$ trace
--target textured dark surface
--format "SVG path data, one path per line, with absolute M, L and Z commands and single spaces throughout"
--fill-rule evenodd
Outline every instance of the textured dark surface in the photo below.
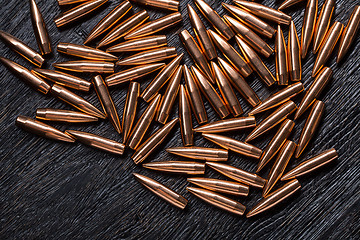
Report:
M 130 158 L 132 152 L 127 150 L 124 156 L 120 157 L 89 148 L 80 144 L 66 144 L 39 138 L 16 127 L 14 123 L 18 114 L 34 117 L 37 107 L 72 108 L 50 96 L 45 96 L 29 88 L 2 66 L 0 66 L 0 132 L 0 239 L 219 239 L 227 238 L 246 239 L 359 239 L 360 177 L 360 130 L 359 126 L 360 74 L 360 37 L 358 37 L 344 63 L 336 66 L 334 53 L 328 64 L 334 71 L 334 77 L 321 96 L 326 105 L 326 112 L 322 124 L 315 137 L 299 160 L 291 160 L 289 168 L 311 156 L 334 146 L 339 153 L 339 158 L 333 163 L 305 177 L 299 178 L 303 188 L 296 194 L 273 209 L 253 218 L 238 217 L 210 206 L 186 191 L 187 182 L 185 176 L 173 176 L 147 170 L 135 165 Z M 87 18 L 60 30 L 56 28 L 53 19 L 61 12 L 55 0 L 37 0 L 48 27 L 54 50 L 59 41 L 81 43 L 95 24 L 121 1 L 113 0 Z M 28 0 L 0 0 L 0 28 L 16 36 L 37 50 L 37 46 L 31 24 Z M 137 172 L 153 178 L 174 189 L 189 200 L 189 205 L 184 212 L 169 205 L 149 192 L 133 178 L 132 172 Z M 72 129 L 88 131 L 120 141 L 121 137 L 114 130 L 108 121 L 93 124 L 73 125 L 51 124 L 63 130 Z M 148 160 L 161 161 L 179 159 L 165 152 L 165 148 L 182 145 L 179 126 Z M 176 46 L 179 52 L 185 52 L 177 35 L 182 28 L 191 30 L 185 5 L 193 1 L 181 0 L 181 9 L 184 19 L 183 23 L 167 33 L 172 46 Z M 337 0 L 334 19 L 345 24 L 353 8 L 359 1 Z M 230 152 L 229 164 L 254 172 L 258 163 Z M 276 90 L 276 86 L 269 89 L 253 74 L 247 80 L 263 100 Z M 110 89 L 116 105 L 122 116 L 128 84 Z M 315 55 L 309 54 L 303 62 L 303 81 L 306 88 L 312 83 L 311 72 Z M 285 11 L 292 15 L 300 36 L 304 8 L 304 3 Z M 259 190 L 252 188 L 249 197 L 237 199 L 249 209 L 259 201 L 261 194 Z M 0 54 L 30 68 L 34 67 L 2 44 Z M 297 121 L 291 139 L 297 142 L 307 114 Z M 73 59 L 56 53 L 48 57 L 46 67 L 51 67 L 51 63 Z M 263 149 L 277 129 L 253 143 Z M 80 94 L 100 108 L 101 107 L 93 89 L 89 94 Z M 195 142 L 197 146 L 215 146 L 196 135 Z M 225 12 L 219 1 L 209 1 L 222 16 Z M 206 107 L 211 121 L 218 120 L 214 112 L 206 101 Z M 273 73 L 275 67 L 272 55 L 266 62 Z M 229 135 L 243 140 L 249 131 Z M 151 10 L 151 19 L 162 16 L 164 12 Z M 143 90 L 153 77 L 148 77 L 140 80 Z M 206 176 L 224 178 L 208 168 Z M 279 6 L 281 1 L 262 1 L 271 6 Z M 190 57 L 186 52 L 183 64 L 192 65 Z M 240 98 L 244 111 L 249 111 L 249 106 Z M 142 102 L 137 118 L 145 108 L 146 104 Z M 151 132 L 155 131 L 160 125 L 153 123 Z M 268 166 L 261 176 L 266 177 L 268 173 Z M 283 27 L 286 38 L 288 27 Z M 302 95 L 295 99 L 298 104 L 301 99 Z M 172 117 L 177 116 L 177 106 Z

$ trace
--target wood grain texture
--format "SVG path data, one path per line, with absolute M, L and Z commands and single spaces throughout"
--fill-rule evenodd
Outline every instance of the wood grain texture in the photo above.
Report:
M 208 205 L 186 191 L 187 182 L 185 176 L 175 176 L 150 171 L 135 165 L 130 158 L 132 152 L 128 149 L 123 157 L 108 154 L 79 144 L 66 144 L 43 139 L 23 131 L 15 126 L 15 119 L 19 114 L 34 117 L 37 108 L 48 107 L 72 109 L 65 104 L 49 96 L 45 96 L 29 88 L 2 66 L 0 68 L 0 239 L 357 239 L 360 235 L 360 147 L 360 69 L 360 37 L 357 37 L 344 63 L 336 66 L 334 53 L 328 64 L 334 71 L 334 77 L 321 96 L 326 105 L 325 115 L 320 128 L 302 156 L 299 160 L 291 160 L 289 168 L 311 156 L 332 147 L 337 149 L 339 157 L 335 162 L 309 175 L 299 178 L 303 188 L 296 194 L 273 209 L 249 219 L 232 215 Z M 49 31 L 54 49 L 60 41 L 80 44 L 99 20 L 120 2 L 113 0 L 88 17 L 66 28 L 57 29 L 52 19 L 61 12 L 55 0 L 38 0 L 38 5 L 42 12 Z M 32 47 L 38 50 L 31 24 L 28 0 L 0 0 L 0 28 L 16 36 Z M 190 201 L 185 211 L 180 211 L 150 193 L 133 178 L 132 172 L 137 172 L 153 178 L 177 191 Z M 88 131 L 116 140 L 122 140 L 107 120 L 97 123 L 74 125 L 51 124 L 61 130 L 70 129 Z M 185 52 L 183 64 L 192 65 L 192 60 L 183 47 L 177 35 L 182 29 L 191 30 L 186 7 L 190 0 L 181 0 L 181 11 L 185 20 L 178 27 L 166 32 L 171 46 L 176 46 L 179 52 Z M 148 160 L 162 161 L 180 159 L 165 152 L 166 147 L 182 146 L 179 126 Z M 338 0 L 333 18 L 345 24 L 354 7 L 359 1 Z M 257 162 L 230 152 L 229 163 L 242 169 L 255 172 Z M 276 90 L 277 86 L 269 89 L 253 73 L 247 80 L 263 100 Z M 111 89 L 112 97 L 121 114 L 123 110 L 128 84 Z M 306 88 L 312 83 L 311 72 L 315 58 L 311 53 L 303 62 L 303 81 Z M 305 4 L 299 4 L 284 12 L 291 14 L 300 35 Z M 261 199 L 261 191 L 252 188 L 247 198 L 235 198 L 250 209 Z M 0 55 L 7 57 L 29 68 L 33 67 L 25 60 L 1 44 Z M 45 67 L 52 68 L 51 63 L 73 59 L 56 52 L 47 58 Z M 306 113 L 297 123 L 291 139 L 297 142 L 306 119 Z M 276 129 L 253 143 L 263 149 L 275 133 Z M 79 93 L 100 109 L 100 104 L 93 89 L 89 94 Z M 220 1 L 210 0 L 211 4 L 221 15 L 225 13 Z M 195 145 L 213 147 L 211 143 L 196 135 Z M 207 101 L 206 108 L 211 121 L 219 120 Z M 249 131 L 228 134 L 238 139 L 244 140 Z M 275 71 L 274 56 L 265 61 L 271 71 Z M 151 19 L 163 16 L 165 12 L 150 10 Z M 139 81 L 143 90 L 154 74 Z M 225 179 L 214 171 L 207 169 L 207 176 Z M 278 7 L 282 1 L 263 1 L 266 5 Z M 238 95 L 245 112 L 251 109 Z M 149 135 L 159 128 L 159 124 L 153 123 Z M 141 100 L 141 109 L 137 116 L 147 107 Z M 297 104 L 301 100 L 302 94 L 295 99 Z M 177 106 L 171 117 L 177 116 Z M 288 29 L 283 27 L 286 39 Z M 261 174 L 265 178 L 269 169 Z M 269 42 L 273 47 L 273 39 Z

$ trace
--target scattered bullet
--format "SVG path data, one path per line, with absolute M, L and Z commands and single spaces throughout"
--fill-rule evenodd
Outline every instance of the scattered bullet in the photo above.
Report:
M 307 5 L 305 10 L 302 29 L 301 40 L 301 54 L 303 60 L 306 56 L 311 43 L 312 39 L 314 35 L 316 20 L 318 9 L 318 0 L 311 0 L 307 2 Z
M 36 111 L 36 118 L 41 120 L 52 121 L 70 123 L 80 123 L 97 122 L 99 118 L 84 113 L 73 111 L 57 109 L 45 108 L 38 108 Z
M 93 48 L 82 45 L 80 45 L 69 43 L 59 43 L 57 47 L 58 52 L 77 57 L 87 59 L 101 61 L 108 61 L 113 62 L 118 60 L 119 59 L 115 56 L 106 52 Z
M 237 130 L 238 131 L 244 129 L 255 127 L 256 125 L 255 117 L 253 116 L 250 116 L 246 117 L 241 117 L 222 120 L 210 123 L 207 124 L 194 129 L 195 132 L 206 133 L 219 133 Z
M 192 146 L 194 143 L 193 137 L 192 120 L 190 106 L 188 99 L 188 95 L 185 88 L 184 89 L 184 85 L 180 85 L 179 102 L 179 114 L 181 130 L 182 138 L 184 147 L 185 146 Z
M 197 147 L 177 147 L 173 148 L 170 148 L 166 149 L 167 152 L 183 157 L 189 158 L 197 160 L 212 161 L 227 161 L 228 157 L 228 152 L 227 150 L 211 148 Z
M 107 49 L 106 52 L 117 53 L 121 53 L 139 51 L 143 51 L 167 46 L 167 39 L 166 35 L 152 35 L 152 36 L 135 39 L 123 42 L 120 43 Z
M 199 175 L 203 175 L 205 172 L 205 165 L 204 163 L 200 163 L 188 161 L 165 161 L 161 162 L 156 162 L 146 163 L 142 166 L 148 169 L 170 173 L 178 174 Z
M 281 11 L 287 8 L 289 8 L 289 7 L 301 2 L 305 0 L 286 0 L 279 6 L 278 10 Z
M 175 47 L 162 47 L 164 48 L 160 48 L 148 50 L 138 53 L 122 59 L 117 62 L 116 64 L 121 66 L 132 65 L 139 65 L 148 64 L 156 62 L 160 62 L 165 60 L 169 58 L 172 58 L 177 56 L 177 52 Z
M 89 2 L 91 0 L 57 0 L 57 1 L 59 5 L 60 6 L 69 5 L 77 3 L 85 2 Z
M 278 85 L 288 85 L 289 73 L 289 69 L 288 64 L 289 60 L 288 59 L 287 48 L 283 34 L 283 32 L 281 29 L 280 25 L 278 25 L 277 30 L 275 41 L 275 53 L 276 73 L 276 78 L 278 82 Z
M 200 187 L 213 191 L 231 195 L 240 196 L 247 196 L 249 192 L 249 186 L 236 182 L 207 178 L 202 178 L 198 177 L 196 178 L 188 178 L 187 181 Z
M 335 0 L 326 0 L 323 4 L 322 8 L 316 23 L 315 27 L 314 38 L 313 53 L 315 54 L 318 50 L 322 44 L 330 25 L 332 16 L 334 10 L 335 4 Z
M 295 25 L 293 21 L 291 21 L 290 28 L 289 27 L 288 52 L 288 63 L 290 79 L 293 81 L 301 81 L 302 73 L 300 49 L 300 45 Z
M 134 121 L 136 116 L 136 112 L 138 103 L 138 99 L 140 95 L 140 84 L 136 82 L 131 82 L 128 91 L 127 96 L 123 113 L 122 125 L 123 135 L 123 143 L 125 144 L 127 141 L 131 132 Z
M 114 63 L 98 61 L 83 60 L 80 60 L 76 61 L 70 61 L 58 63 L 53 63 L 53 67 L 69 71 L 79 72 L 86 73 L 114 73 Z
M 175 0 L 131 0 L 131 1 L 144 5 L 158 8 L 166 10 L 174 11 L 178 11 L 179 9 L 179 1 Z

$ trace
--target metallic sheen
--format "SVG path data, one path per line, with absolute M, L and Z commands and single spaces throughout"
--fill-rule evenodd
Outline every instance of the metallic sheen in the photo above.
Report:
M 276 78 L 278 82 L 278 85 L 288 85 L 289 74 L 288 59 L 288 52 L 282 29 L 281 29 L 280 25 L 278 25 L 277 30 L 275 41 L 275 53 L 276 73 Z
M 134 121 L 136 116 L 136 112 L 138 103 L 138 99 L 140 95 L 140 84 L 136 82 L 131 82 L 129 86 L 124 109 L 123 114 L 122 124 L 123 136 L 123 143 L 126 143 L 130 135 Z
M 318 0 L 308 0 L 304 15 L 302 30 L 301 39 L 301 55 L 303 59 L 306 57 L 309 48 L 314 35 L 316 20 L 318 9 Z
M 143 51 L 119 60 L 116 64 L 122 66 L 131 65 L 139 65 L 148 64 L 156 62 L 160 62 L 165 60 L 169 58 L 172 58 L 177 56 L 177 52 L 175 47 L 161 47 L 163 48 L 159 48 Z
M 208 148 L 200 147 L 173 147 L 175 148 L 170 148 L 166 149 L 167 152 L 183 157 L 189 158 L 197 160 L 210 161 L 227 161 L 228 157 L 228 151 L 223 149 Z
M 315 26 L 314 38 L 313 53 L 315 54 L 319 49 L 328 31 L 331 21 L 331 20 L 335 5 L 336 0 L 325 0 Z
M 108 61 L 113 62 L 118 60 L 119 59 L 115 56 L 106 52 L 93 48 L 87 46 L 74 44 L 70 43 L 59 43 L 57 47 L 57 51 L 65 54 L 91 60 L 104 61 Z
M 54 63 L 53 65 L 56 69 L 57 68 L 69 71 L 79 72 L 84 73 L 114 73 L 114 67 L 115 67 L 114 63 L 98 61 L 83 60 L 79 60 L 77 61 L 70 61 L 58 63 Z
M 206 133 L 219 133 L 231 131 L 235 131 L 236 130 L 240 132 L 240 130 L 255 127 L 256 125 L 255 117 L 254 116 L 250 116 L 248 117 L 242 117 L 234 118 L 212 122 L 194 129 L 195 132 Z
M 179 6 L 180 4 L 178 0 L 131 0 L 131 1 L 144 5 L 154 7 L 161 9 L 173 11 L 177 11 L 179 10 Z
M 290 79 L 293 81 L 300 81 L 302 76 L 301 57 L 300 49 L 300 45 L 297 32 L 295 25 L 293 21 L 291 21 L 290 28 L 289 27 L 288 52 L 288 63 Z
M 167 39 L 166 35 L 154 35 L 146 37 L 131 40 L 122 42 L 114 46 L 110 47 L 106 50 L 106 52 L 117 53 L 121 53 L 138 51 L 142 51 L 159 48 L 159 47 L 163 47 L 167 46 Z
M 213 191 L 221 193 L 226 194 L 237 196 L 247 196 L 249 192 L 249 186 L 236 182 L 222 180 L 209 178 L 203 178 L 197 177 L 195 178 L 188 178 L 187 181 L 200 187 Z
M 193 132 L 192 120 L 191 113 L 190 105 L 188 99 L 188 94 L 183 84 L 180 86 L 179 99 L 179 115 L 180 121 L 181 133 L 184 147 L 185 146 L 190 146 L 194 145 Z
M 204 163 L 200 163 L 189 161 L 163 161 L 159 162 L 154 162 L 143 164 L 143 167 L 153 170 L 157 171 L 161 171 L 169 173 L 179 174 L 198 175 L 203 175 L 205 172 L 205 165 Z
M 66 110 L 59 109 L 45 108 L 38 108 L 36 111 L 36 118 L 42 120 L 59 122 L 72 123 L 80 123 L 97 122 L 98 118 L 81 112 Z

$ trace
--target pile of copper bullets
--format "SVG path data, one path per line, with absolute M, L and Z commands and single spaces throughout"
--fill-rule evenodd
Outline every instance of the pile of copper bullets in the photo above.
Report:
M 67 43 L 58 43 L 57 52 L 78 57 L 79 60 L 52 64 L 57 70 L 41 69 L 45 56 L 51 52 L 51 44 L 42 15 L 34 0 L 30 0 L 33 27 L 41 54 L 8 33 L 1 31 L 1 39 L 11 48 L 36 66 L 31 71 L 6 58 L 0 58 L 3 64 L 25 82 L 43 94 L 49 93 L 54 97 L 69 104 L 79 111 L 72 111 L 57 109 L 37 109 L 36 120 L 23 116 L 17 117 L 16 124 L 25 130 L 46 138 L 72 143 L 76 141 L 121 156 L 127 147 L 135 151 L 132 158 L 135 163 L 151 170 L 188 175 L 205 175 L 205 165 L 234 181 L 195 177 L 186 179 L 197 187 L 187 187 L 188 191 L 205 201 L 220 208 L 239 215 L 244 215 L 245 206 L 227 196 L 247 196 L 251 187 L 263 189 L 263 199 L 245 215 L 251 217 L 272 207 L 297 191 L 301 186 L 296 178 L 312 171 L 336 159 L 338 155 L 335 149 L 328 149 L 307 160 L 290 170 L 285 169 L 292 157 L 299 158 L 319 126 L 325 107 L 319 96 L 332 77 L 332 70 L 325 65 L 339 41 L 337 63 L 343 59 L 356 36 L 360 23 L 360 6 L 356 6 L 346 25 L 336 21 L 332 24 L 332 15 L 336 0 L 325 0 L 318 16 L 318 0 L 307 0 L 300 40 L 291 16 L 280 11 L 302 0 L 286 0 L 277 10 L 252 1 L 234 0 L 234 5 L 222 4 L 229 14 L 221 18 L 213 8 L 203 0 L 194 0 L 195 10 L 193 6 L 187 5 L 188 13 L 196 38 L 187 30 L 182 30 L 178 36 L 196 65 L 189 67 L 181 64 L 183 54 L 178 55 L 175 48 L 167 46 L 167 36 L 156 34 L 180 23 L 182 19 L 178 0 L 130 0 L 137 4 L 175 12 L 150 21 L 146 10 L 139 11 L 126 18 L 133 5 L 128 0 L 123 1 L 95 26 L 82 45 Z M 99 118 L 108 119 L 123 138 L 122 143 L 92 133 L 70 130 L 62 132 L 45 123 L 53 121 L 70 123 L 81 122 L 96 122 Z M 55 18 L 56 27 L 61 27 L 90 14 L 108 0 L 58 0 L 59 5 L 79 4 Z M 169 153 L 183 157 L 185 161 L 161 161 L 142 164 L 161 143 L 179 122 L 184 146 L 165 149 Z M 151 191 L 168 202 L 182 209 L 188 204 L 186 199 L 162 184 L 147 177 L 134 173 L 135 178 Z M 256 173 L 269 166 L 269 162 L 274 159 L 270 172 L 266 179 L 255 174 L 224 163 L 228 160 L 228 150 L 259 161 Z M 301 60 L 307 55 L 310 46 L 317 57 L 312 71 L 313 83 L 305 92 L 299 107 L 290 99 L 303 92 Z M 252 73 L 256 73 L 267 87 L 276 84 L 283 86 L 281 90 L 262 101 L 244 79 Z M 122 122 L 107 88 L 128 82 L 129 86 Z M 72 90 L 88 92 L 92 84 L 103 108 L 99 110 L 85 99 L 75 94 Z M 307 119 L 297 143 L 288 139 L 297 119 L 307 113 Z M 275 126 L 278 130 L 264 150 L 252 145 L 258 137 L 263 135 Z M 218 145 L 218 149 L 193 146 L 194 133 Z M 243 142 L 221 134 L 230 131 L 240 131 L 244 129 L 253 129 Z M 209 123 L 203 102 L 204 97 L 222 120 Z M 159 73 L 140 94 L 140 83 L 135 81 L 155 71 Z M 235 93 L 235 88 L 253 109 L 245 116 Z M 272 73 L 261 59 L 270 57 L 273 53 L 276 60 L 276 75 Z M 135 124 L 135 119 L 139 97 L 149 105 Z M 153 120 L 163 124 L 150 138 L 143 139 Z M 97 73 L 90 82 L 65 72 Z M 178 118 L 168 119 L 176 103 L 180 109 Z M 200 12 L 214 28 L 207 30 L 199 16 Z M 241 51 L 236 51 L 228 41 L 234 37 Z M 287 45 L 283 34 L 283 26 L 290 28 Z M 129 67 L 125 70 L 114 73 L 115 64 Z M 257 122 L 257 117 L 265 112 L 271 112 L 262 122 Z M 275 51 L 264 40 L 271 41 L 275 34 Z M 275 183 L 284 182 L 280 188 L 273 190 Z M 193 128 L 192 113 L 199 126 Z M 113 54 L 129 54 L 120 59 Z M 85 46 L 97 42 L 96 48 Z M 217 49 L 223 54 L 220 58 Z

